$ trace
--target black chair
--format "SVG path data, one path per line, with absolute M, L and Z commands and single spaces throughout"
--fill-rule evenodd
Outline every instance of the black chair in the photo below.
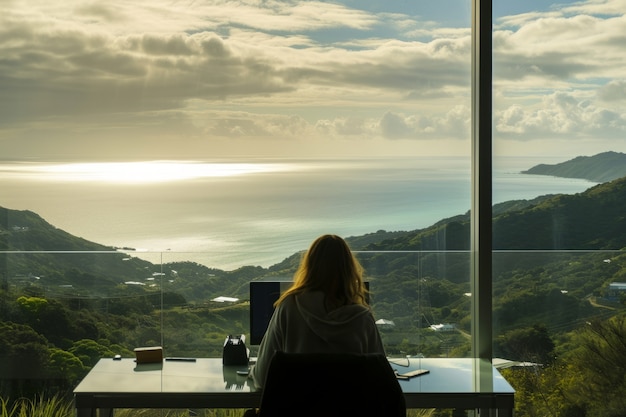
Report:
M 406 417 L 406 407 L 404 395 L 393 371 L 385 356 L 380 354 L 289 354 L 278 351 L 272 359 L 263 391 L 258 417 L 342 417 L 361 416 L 384 417 Z

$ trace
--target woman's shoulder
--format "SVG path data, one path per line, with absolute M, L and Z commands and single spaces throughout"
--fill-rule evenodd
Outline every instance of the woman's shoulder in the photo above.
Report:
M 304 310 L 312 312 L 320 312 L 324 310 L 324 293 L 320 291 L 304 291 L 292 294 L 284 298 L 283 302 L 285 310 L 298 309 L 299 311 Z
M 283 309 L 287 308 L 287 309 L 296 304 L 296 298 L 299 294 L 293 293 L 285 296 L 276 307 L 278 309 Z
M 299 291 L 286 295 L 283 299 L 283 303 L 296 303 L 297 300 L 324 300 L 324 292 L 317 290 L 305 290 L 303 291 Z

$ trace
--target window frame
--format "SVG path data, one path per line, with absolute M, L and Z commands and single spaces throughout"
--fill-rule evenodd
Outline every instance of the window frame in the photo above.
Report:
M 470 285 L 472 297 L 471 318 L 471 334 L 472 356 L 478 358 L 492 360 L 493 352 L 492 307 L 492 52 L 492 0 L 472 0 L 472 13 L 471 112 L 471 165 L 471 260 Z

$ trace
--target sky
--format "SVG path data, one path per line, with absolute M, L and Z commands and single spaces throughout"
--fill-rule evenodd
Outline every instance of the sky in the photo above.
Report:
M 62 0 L 0 0 L 0 161 L 39 160 L 171 160 L 184 159 L 404 155 L 469 155 L 471 10 L 469 0 L 347 0 L 343 1 L 205 0 Z M 551 154 L 568 156 L 589 155 L 609 150 L 626 152 L 626 0 L 593 0 L 574 2 L 494 0 L 494 151 L 501 155 Z

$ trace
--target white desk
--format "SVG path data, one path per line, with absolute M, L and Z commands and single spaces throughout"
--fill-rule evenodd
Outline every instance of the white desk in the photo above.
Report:
M 260 404 L 261 394 L 250 379 L 235 372 L 242 367 L 223 367 L 221 358 L 201 358 L 193 362 L 165 361 L 161 364 L 137 365 L 133 359 L 101 359 L 74 390 L 77 417 L 89 417 L 112 415 L 113 408 L 255 408 Z M 489 361 L 466 358 L 447 359 L 441 358 L 413 358 L 409 359 L 391 359 L 392 367 L 400 373 L 415 369 L 428 369 L 431 373 L 399 382 L 405 394 L 407 408 L 431 408 L 486 409 L 496 410 L 498 416 L 513 416 L 514 390 Z

